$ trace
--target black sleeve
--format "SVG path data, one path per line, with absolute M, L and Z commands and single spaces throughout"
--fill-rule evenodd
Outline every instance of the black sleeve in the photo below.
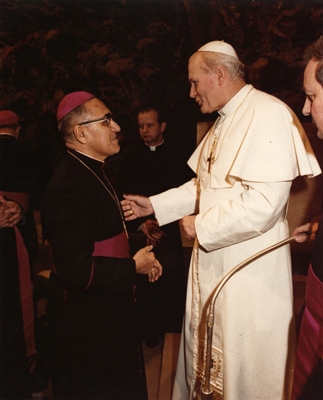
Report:
M 95 189 L 85 191 L 82 187 L 78 188 L 68 187 L 54 188 L 57 190 L 49 190 L 44 197 L 44 201 L 42 209 L 42 220 L 43 228 L 51 245 L 52 257 L 55 269 L 61 282 L 67 289 L 75 291 L 101 294 L 126 291 L 133 288 L 136 274 L 135 263 L 132 258 L 93 257 L 94 243 L 111 237 L 121 232 L 123 228 L 119 211 L 113 201 L 104 191 L 100 192 Z

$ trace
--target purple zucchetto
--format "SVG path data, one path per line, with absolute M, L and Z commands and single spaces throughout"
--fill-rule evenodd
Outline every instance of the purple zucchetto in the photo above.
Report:
M 4 110 L 0 111 L 0 126 L 15 125 L 19 123 L 19 118 L 17 114 L 10 110 Z
M 198 51 L 204 51 L 215 52 L 225 54 L 230 56 L 238 60 L 240 60 L 239 59 L 236 52 L 232 46 L 227 43 L 223 41 L 213 41 L 203 45 L 200 49 L 199 47 Z
M 73 92 L 66 95 L 61 101 L 58 106 L 57 111 L 57 121 L 61 120 L 62 118 L 77 107 L 96 96 L 88 92 L 82 91 L 76 91 L 78 92 Z

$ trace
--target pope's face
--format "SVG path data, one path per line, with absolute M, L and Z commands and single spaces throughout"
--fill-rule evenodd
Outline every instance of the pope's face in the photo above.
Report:
M 207 73 L 203 71 L 200 67 L 202 61 L 199 55 L 195 54 L 190 60 L 188 68 L 189 76 L 188 76 L 191 86 L 190 93 L 190 97 L 195 99 L 200 107 L 202 113 L 211 113 L 222 108 L 226 104 L 221 93 L 221 88 L 219 85 L 218 76 L 216 72 L 211 73 Z
M 86 149 L 87 154 L 95 158 L 103 161 L 108 157 L 113 155 L 119 152 L 120 148 L 118 141 L 118 132 L 120 132 L 120 127 L 113 119 L 109 120 L 103 120 L 82 125 L 83 133 L 86 140 L 85 151 Z M 111 112 L 99 99 L 95 98 L 88 101 L 86 109 L 87 109 L 86 121 L 90 121 L 102 118 Z
M 306 95 L 306 99 L 302 110 L 303 114 L 307 116 L 311 115 L 313 122 L 318 128 L 318 132 L 317 134 L 320 139 L 323 139 L 323 86 L 316 80 L 315 76 L 315 72 L 318 61 L 311 60 L 308 64 L 305 70 L 304 75 L 304 84 L 303 82 L 304 90 Z

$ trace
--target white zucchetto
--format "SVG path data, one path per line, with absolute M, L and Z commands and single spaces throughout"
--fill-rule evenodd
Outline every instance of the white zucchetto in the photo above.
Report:
M 227 43 L 223 41 L 213 41 L 203 45 L 200 49 L 199 47 L 198 51 L 204 51 L 215 52 L 225 54 L 235 58 L 235 59 L 239 60 L 239 59 L 236 52 L 232 46 Z

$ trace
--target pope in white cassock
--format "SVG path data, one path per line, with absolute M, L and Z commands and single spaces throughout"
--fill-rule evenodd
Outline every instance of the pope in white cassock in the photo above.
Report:
M 288 237 L 289 231 L 286 215 L 288 199 L 293 179 L 300 175 L 317 176 L 321 171 L 301 124 L 291 109 L 280 100 L 245 83 L 243 67 L 234 49 L 225 42 L 215 41 L 206 44 L 193 54 L 189 61 L 190 96 L 198 103 L 203 113 L 219 112 L 219 118 L 187 162 L 198 177 L 179 187 L 149 198 L 127 194 L 122 202 L 126 219 L 130 220 L 154 212 L 160 226 L 181 218 L 181 225 L 187 237 L 195 239 L 190 266 L 184 322 L 172 400 L 199 399 L 205 370 L 206 316 L 214 289 L 222 278 L 239 263 L 258 252 Z M 288 243 L 251 262 L 237 273 L 225 284 L 216 301 L 212 346 L 211 386 L 214 399 L 235 400 L 274 400 L 289 399 L 293 372 L 294 341 L 293 302 L 290 250 Z

